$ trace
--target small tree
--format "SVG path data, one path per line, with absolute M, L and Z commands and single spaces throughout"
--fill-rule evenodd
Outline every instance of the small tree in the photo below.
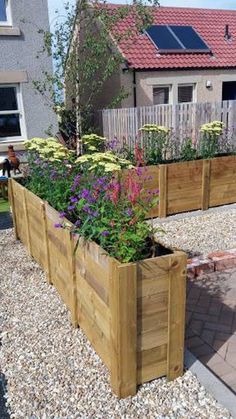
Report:
M 117 46 L 125 39 L 126 43 L 133 42 L 138 33 L 142 31 L 152 23 L 152 8 L 158 5 L 158 0 L 148 0 L 150 6 L 144 5 L 143 0 L 139 0 L 130 5 L 122 5 L 115 8 L 104 3 L 100 3 L 96 0 L 89 3 L 85 0 L 78 0 L 75 7 L 71 7 L 69 3 L 65 4 L 66 17 L 60 21 L 58 12 L 56 12 L 58 17 L 53 33 L 41 30 L 44 40 L 44 47 L 38 54 L 46 53 L 52 56 L 54 63 L 54 75 L 45 71 L 43 75 L 43 81 L 34 81 L 34 86 L 51 105 L 60 117 L 60 128 L 67 136 L 74 135 L 79 136 L 83 133 L 91 132 L 91 118 L 93 114 L 93 103 L 101 92 L 105 83 L 120 67 L 125 61 Z M 118 105 L 127 93 L 122 87 L 115 94 L 109 106 L 113 107 Z M 121 32 L 115 31 L 116 26 L 127 17 L 131 17 L 133 23 Z

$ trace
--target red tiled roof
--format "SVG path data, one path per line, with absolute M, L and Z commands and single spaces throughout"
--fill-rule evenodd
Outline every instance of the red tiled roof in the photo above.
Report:
M 146 34 L 138 34 L 133 37 L 132 42 L 123 39 L 119 44 L 120 50 L 131 68 L 140 69 L 171 69 L 186 68 L 225 68 L 236 67 L 236 11 L 230 10 L 219 10 L 190 8 L 156 7 L 154 11 L 154 19 L 153 24 L 164 25 L 181 25 L 192 26 L 199 34 L 210 48 L 212 54 L 187 53 L 177 54 L 170 53 L 160 54 Z M 133 24 L 133 20 L 131 16 L 127 16 L 124 20 L 118 23 L 114 32 L 122 33 Z M 231 41 L 226 41 L 224 37 L 225 31 L 225 26 L 229 24 L 229 31 L 232 36 Z M 120 6 L 108 3 L 107 7 L 113 11 Z

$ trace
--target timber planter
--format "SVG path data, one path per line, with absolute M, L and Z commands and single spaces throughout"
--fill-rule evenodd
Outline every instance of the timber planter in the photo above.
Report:
M 144 174 L 144 190 L 151 190 L 159 189 L 159 204 L 150 212 L 149 217 L 165 217 L 172 214 L 201 209 L 205 210 L 212 207 L 229 204 L 236 202 L 236 156 L 224 156 L 206 160 L 200 160 L 151 166 L 147 166 L 143 168 Z
M 74 249 L 78 238 L 73 236 L 69 230 L 55 228 L 54 224 L 59 221 L 59 213 L 15 181 L 11 179 L 9 190 L 16 236 L 27 246 L 29 252 L 41 265 L 47 274 L 50 283 L 55 286 L 71 313 L 72 323 L 81 327 L 96 351 L 110 371 L 112 389 L 119 398 L 136 394 L 137 385 L 165 375 L 172 380 L 183 373 L 183 364 L 185 309 L 186 255 L 182 252 L 176 252 L 134 263 L 122 264 L 110 256 L 95 243 L 80 241 L 76 253 Z

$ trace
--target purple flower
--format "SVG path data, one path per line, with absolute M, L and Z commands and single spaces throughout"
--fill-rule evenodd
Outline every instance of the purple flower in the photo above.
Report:
M 59 214 L 59 218 L 64 218 L 66 215 L 66 213 L 64 212 L 60 212 Z
M 68 211 L 73 211 L 75 208 L 75 206 L 73 205 L 69 205 L 68 207 Z
M 77 220 L 75 223 L 75 226 L 78 227 L 81 225 L 81 220 Z
M 83 189 L 83 190 L 80 195 L 82 197 L 80 198 L 87 199 L 90 197 L 90 191 L 87 189 Z
M 55 223 L 54 226 L 56 228 L 62 228 L 62 224 L 60 223 Z
M 133 215 L 133 210 L 131 208 L 127 208 L 129 209 L 126 209 L 125 214 L 130 217 Z
M 105 237 L 106 237 L 110 234 L 109 231 L 105 230 L 100 234 Z
M 73 203 L 77 203 L 78 202 L 78 198 L 74 196 L 70 198 L 70 201 Z
M 99 212 L 97 211 L 98 210 L 94 211 L 91 215 L 96 218 L 98 216 Z
M 82 209 L 83 209 L 83 211 L 89 214 L 91 214 L 91 207 L 90 209 L 89 205 L 85 204 L 87 205 L 84 205 Z

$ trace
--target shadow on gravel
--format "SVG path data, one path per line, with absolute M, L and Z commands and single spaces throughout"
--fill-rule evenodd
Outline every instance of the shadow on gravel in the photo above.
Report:
M 10 419 L 10 416 L 7 409 L 6 404 L 6 398 L 5 400 L 4 395 L 6 392 L 6 385 L 7 385 L 5 377 L 1 372 L 0 375 L 0 418 L 3 419 Z
M 0 230 L 4 230 L 12 228 L 13 226 L 12 218 L 10 212 L 4 212 L 0 213 Z

